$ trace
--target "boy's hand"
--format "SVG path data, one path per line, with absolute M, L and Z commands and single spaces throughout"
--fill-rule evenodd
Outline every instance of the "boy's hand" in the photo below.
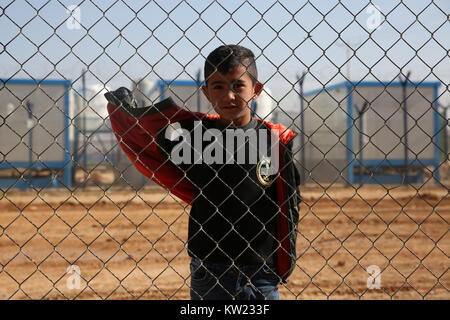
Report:
M 105 98 L 112 104 L 113 104 L 117 107 L 134 108 L 138 108 L 138 106 L 137 102 L 132 93 L 130 90 L 124 87 L 120 87 L 120 88 L 114 91 L 109 92 L 105 93 Z

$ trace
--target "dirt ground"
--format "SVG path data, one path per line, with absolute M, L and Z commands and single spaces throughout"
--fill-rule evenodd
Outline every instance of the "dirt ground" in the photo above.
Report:
M 98 186 L 72 193 L 66 190 L 24 191 L 14 190 L 0 196 L 0 299 L 189 299 L 189 258 L 186 252 L 187 226 L 189 207 L 160 188 L 151 187 L 139 192 L 121 189 L 104 191 Z M 353 187 L 306 187 L 302 189 L 304 201 L 301 207 L 297 248 L 297 266 L 288 283 L 280 285 L 281 299 L 450 299 L 450 238 L 449 234 L 450 202 L 448 189 L 434 186 L 402 187 L 365 186 L 361 188 Z M 370 268 L 380 268 L 380 288 L 369 289 L 367 284 Z M 82 277 L 78 288 L 74 280 L 75 274 L 69 269 L 71 265 L 78 266 Z

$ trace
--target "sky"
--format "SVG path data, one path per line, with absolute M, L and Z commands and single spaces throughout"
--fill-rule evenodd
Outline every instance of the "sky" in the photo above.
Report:
M 412 81 L 441 81 L 440 104 L 450 105 L 450 41 L 450 0 L 340 0 L 287 0 L 283 1 L 263 0 L 161 0 L 157 1 L 121 0 L 0 0 L 0 78 L 30 78 L 70 79 L 76 89 L 81 88 L 81 72 L 88 68 L 87 81 L 89 85 L 101 85 L 113 89 L 122 86 L 131 87 L 131 83 L 142 78 L 172 80 L 194 80 L 210 51 L 222 44 L 239 44 L 249 47 L 255 53 L 261 81 L 269 88 L 277 104 L 287 110 L 296 110 L 299 106 L 297 76 L 307 70 L 304 86 L 305 92 L 344 81 L 347 71 L 347 54 L 351 52 L 350 75 L 352 81 L 368 80 L 395 81 L 400 73 L 410 71 Z M 69 8 L 75 9 L 72 19 Z

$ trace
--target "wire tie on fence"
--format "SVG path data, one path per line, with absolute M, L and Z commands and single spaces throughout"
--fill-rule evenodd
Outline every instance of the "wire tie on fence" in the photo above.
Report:
M 121 45 L 122 39 L 123 38 L 122 31 L 119 32 L 119 38 L 120 36 L 119 40 L 118 49 Z

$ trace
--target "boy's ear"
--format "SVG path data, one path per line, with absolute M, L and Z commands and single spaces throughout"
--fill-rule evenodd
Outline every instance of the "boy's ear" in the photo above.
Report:
M 208 101 L 212 102 L 210 100 L 210 99 L 207 86 L 202 86 L 201 88 Z
M 254 97 L 253 95 L 252 100 L 256 100 L 259 96 L 261 93 L 263 89 L 263 84 L 260 82 L 256 82 L 254 86 Z

